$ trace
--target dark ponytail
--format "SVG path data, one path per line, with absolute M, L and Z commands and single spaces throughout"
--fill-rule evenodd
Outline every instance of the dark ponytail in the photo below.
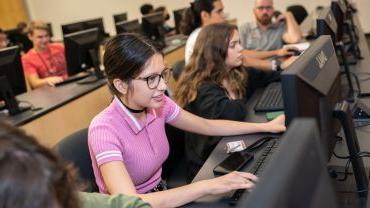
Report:
M 214 8 L 214 2 L 218 1 L 220 0 L 195 0 L 194 2 L 190 3 L 190 8 L 187 9 L 183 14 L 182 20 L 180 24 L 180 32 L 185 35 L 190 35 L 191 32 L 202 25 L 201 14 L 202 10 L 208 13 L 211 13 Z

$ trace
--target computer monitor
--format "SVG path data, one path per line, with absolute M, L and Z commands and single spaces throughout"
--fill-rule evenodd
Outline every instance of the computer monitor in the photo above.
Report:
M 332 39 L 333 43 L 334 47 L 335 46 L 337 41 L 336 36 L 338 26 L 337 25 L 336 20 L 330 8 L 328 7 L 326 8 L 324 8 L 320 13 L 317 19 L 317 36 L 324 35 L 330 35 Z
M 116 32 L 117 34 L 129 32 L 130 33 L 135 33 L 142 34 L 142 28 L 141 24 L 140 24 L 138 19 L 133 19 L 135 20 L 125 21 L 119 22 L 115 24 Z
M 274 154 L 261 175 L 255 189 L 249 194 L 244 194 L 243 197 L 237 207 L 240 208 L 254 207 L 263 208 L 279 207 L 290 208 L 302 207 L 309 208 L 333 208 L 338 207 L 337 201 L 332 182 L 330 179 L 326 166 L 326 158 L 320 147 L 320 137 L 315 120 L 311 119 L 295 119 L 291 124 L 286 133 L 282 136 L 280 145 Z
M 188 8 L 181 8 L 183 9 L 174 10 L 173 12 L 175 24 L 175 29 L 177 34 L 180 34 L 180 24 L 183 17 L 184 13 Z
M 340 69 L 332 42 L 329 36 L 320 36 L 302 55 L 283 72 L 281 76 L 286 119 L 288 126 L 294 118 L 303 117 L 311 117 L 316 119 L 319 125 L 321 141 L 321 146 L 326 153 L 328 160 L 331 156 L 337 140 L 337 136 L 342 126 L 344 132 L 350 160 L 355 177 L 358 193 L 362 197 L 367 196 L 368 180 L 362 158 L 358 157 L 360 151 L 359 144 L 354 127 L 352 114 L 350 106 L 347 102 L 342 100 Z
M 341 90 L 341 84 L 340 69 L 333 45 L 329 36 L 321 36 L 315 40 L 307 50 L 293 63 L 281 75 L 285 114 L 288 126 L 295 118 L 302 117 L 315 117 L 319 125 L 321 139 L 321 144 L 329 160 L 337 140 L 336 135 L 340 129 L 340 124 L 333 116 L 333 110 L 337 102 L 342 101 Z
M 156 47 L 160 48 L 164 48 L 165 46 L 165 31 L 163 27 L 164 20 L 163 13 L 161 12 L 157 12 L 155 13 L 151 13 L 142 17 L 142 25 L 143 31 L 146 36 L 152 40 Z
M 12 46 L 4 49 L 0 49 L 0 75 L 1 79 L 0 84 L 0 100 L 4 100 L 6 103 L 6 108 L 8 108 L 10 114 L 12 115 L 20 112 L 16 101 L 14 96 L 18 95 L 27 91 L 26 83 L 20 56 L 20 46 Z
M 31 40 L 27 37 L 27 34 L 23 34 L 21 28 L 14 28 L 12 29 L 11 29 L 4 31 L 6 33 L 11 45 L 19 45 L 22 51 L 26 53 L 27 52 L 32 48 L 33 48 L 33 44 Z
M 126 21 L 127 21 L 127 13 L 125 12 L 126 13 L 117 14 L 113 15 L 114 22 L 115 24 L 119 22 Z
M 52 37 L 53 37 L 52 23 L 48 22 L 49 23 L 46 23 L 48 28 L 49 36 Z
M 103 21 L 103 19 L 101 18 L 95 18 L 97 19 L 86 20 L 78 22 L 67 24 L 62 25 L 62 31 L 63 35 L 65 35 L 76 32 L 93 28 L 98 28 L 100 32 L 102 35 L 106 35 L 105 32 Z
M 342 0 L 332 0 L 331 3 L 331 10 L 336 20 L 337 26 L 336 37 L 337 41 L 341 41 L 343 37 L 343 27 L 346 16 L 346 10 L 347 10 L 345 2 Z
M 348 54 L 345 50 L 344 46 L 337 37 L 337 24 L 333 14 L 330 8 L 328 7 L 324 9 L 323 9 L 318 18 L 317 19 L 317 36 L 326 35 L 330 35 L 331 38 L 334 45 L 340 62 L 344 66 L 344 70 L 346 77 L 349 89 L 348 94 L 346 97 L 346 99 L 352 102 L 354 101 L 356 96 L 355 91 L 353 86 L 352 77 L 349 66 L 348 59 Z M 359 85 L 358 84 L 358 89 L 360 89 Z
M 99 61 L 98 57 L 99 51 L 99 44 L 102 38 L 101 34 L 98 28 L 93 28 L 69 34 L 64 36 L 65 54 L 67 64 L 68 74 L 70 76 L 86 70 L 92 67 L 99 67 Z

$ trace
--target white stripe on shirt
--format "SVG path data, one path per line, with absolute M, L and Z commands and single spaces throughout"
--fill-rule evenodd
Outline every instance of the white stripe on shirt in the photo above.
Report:
M 174 111 L 171 115 L 166 121 L 166 122 L 170 122 L 175 119 L 175 117 L 179 114 L 180 108 L 180 107 L 176 105 L 176 107 Z

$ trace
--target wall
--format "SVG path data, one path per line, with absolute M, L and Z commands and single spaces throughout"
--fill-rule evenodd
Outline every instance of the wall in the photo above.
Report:
M 147 2 L 151 3 L 155 6 L 166 5 L 169 11 L 187 6 L 191 0 L 103 0 L 24 0 L 26 1 L 31 19 L 36 19 L 48 21 L 53 23 L 54 34 L 58 40 L 61 36 L 60 25 L 63 24 L 96 17 L 103 17 L 106 30 L 111 34 L 115 34 L 115 31 L 113 23 L 112 14 L 124 12 L 128 12 L 129 19 L 139 18 L 141 16 L 139 10 L 140 5 Z M 230 18 L 237 18 L 239 24 L 252 19 L 253 17 L 252 9 L 254 5 L 254 0 L 223 0 L 225 6 L 225 10 L 229 15 Z M 275 6 L 277 10 L 284 11 L 287 5 L 294 4 L 301 4 L 306 7 L 308 11 L 312 11 L 317 5 L 329 5 L 331 0 L 275 0 Z M 359 15 L 364 31 L 370 34 L 370 21 L 365 21 L 370 19 L 370 0 L 354 0 L 360 10 Z

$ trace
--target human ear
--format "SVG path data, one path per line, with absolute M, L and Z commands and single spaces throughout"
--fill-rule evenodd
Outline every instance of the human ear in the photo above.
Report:
M 201 11 L 200 15 L 202 20 L 202 23 L 205 24 L 210 18 L 210 14 L 209 13 L 205 11 Z
M 113 85 L 117 91 L 121 93 L 122 95 L 126 95 L 128 91 L 128 85 L 127 81 L 123 81 L 119 79 L 114 79 L 113 81 Z

